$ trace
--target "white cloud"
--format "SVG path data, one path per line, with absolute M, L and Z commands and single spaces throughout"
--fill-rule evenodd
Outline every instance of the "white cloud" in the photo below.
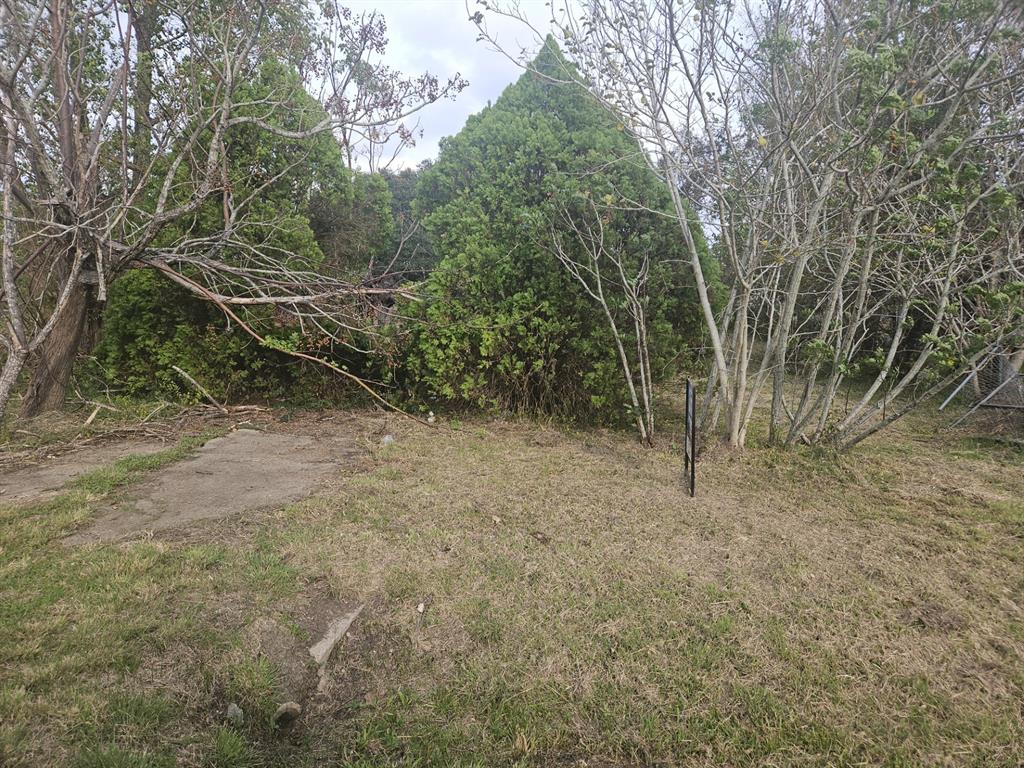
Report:
M 423 133 L 416 146 L 404 151 L 395 164 L 400 167 L 414 166 L 424 159 L 436 157 L 440 138 L 458 133 L 469 116 L 481 110 L 522 74 L 520 67 L 484 42 L 477 42 L 478 30 L 468 17 L 480 7 L 473 1 L 454 0 L 350 0 L 344 4 L 356 12 L 377 11 L 386 19 L 389 39 L 385 63 L 409 76 L 428 71 L 444 80 L 458 71 L 470 83 L 454 101 L 445 100 L 429 106 L 419 113 L 419 126 Z M 521 49 L 537 50 L 538 44 L 532 31 L 520 23 L 500 18 L 484 11 L 490 33 L 496 35 L 504 48 L 517 52 Z M 545 28 L 549 10 L 544 0 L 520 0 L 520 10 L 526 14 L 537 28 Z

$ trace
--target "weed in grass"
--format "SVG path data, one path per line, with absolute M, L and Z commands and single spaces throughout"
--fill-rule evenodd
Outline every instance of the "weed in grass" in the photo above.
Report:
M 254 594 L 259 596 L 262 601 L 269 602 L 295 594 L 299 588 L 299 575 L 296 569 L 288 564 L 269 539 L 261 539 L 257 544 L 255 549 L 248 554 L 246 576 L 249 587 Z
M 211 542 L 187 547 L 181 551 L 181 557 L 190 565 L 199 570 L 205 571 L 214 569 L 225 564 L 228 559 L 227 549 L 223 545 Z
M 490 600 L 486 598 L 478 598 L 471 601 L 467 609 L 463 614 L 463 619 L 466 631 L 473 641 L 482 645 L 495 644 L 501 640 L 503 624 L 498 616 L 496 616 Z
M 145 743 L 159 734 L 163 728 L 180 716 L 181 712 L 180 706 L 163 694 L 145 694 L 122 692 L 116 692 L 108 702 L 106 710 L 101 717 L 95 734 L 101 739 L 124 744 Z
M 115 745 L 95 748 L 89 748 L 79 753 L 71 762 L 71 768 L 173 768 L 175 764 L 174 756 L 166 753 L 154 753 L 125 750 Z
M 271 662 L 262 657 L 254 658 L 245 657 L 229 665 L 224 672 L 226 678 L 225 693 L 227 700 L 238 704 L 253 722 L 264 725 L 268 724 L 277 704 L 276 699 L 280 677 L 279 672 Z
M 217 729 L 213 737 L 213 742 L 204 763 L 207 768 L 253 768 L 261 764 L 253 748 L 239 732 L 223 727 Z
M 420 586 L 420 579 L 419 574 L 411 570 L 399 567 L 395 567 L 386 574 L 384 585 L 384 592 L 388 600 L 393 603 L 400 603 L 419 596 Z

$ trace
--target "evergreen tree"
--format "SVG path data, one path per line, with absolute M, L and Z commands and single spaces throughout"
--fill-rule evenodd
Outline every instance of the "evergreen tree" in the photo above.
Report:
M 619 420 L 630 410 L 619 359 L 604 312 L 554 255 L 554 243 L 571 233 L 581 200 L 597 201 L 601 226 L 629 257 L 652 258 L 646 300 L 653 371 L 662 376 L 700 334 L 700 315 L 677 226 L 658 215 L 671 205 L 664 187 L 647 166 L 640 147 L 581 88 L 561 82 L 568 65 L 550 37 L 529 70 L 493 104 L 469 119 L 459 135 L 443 141 L 438 162 L 421 174 L 416 203 L 442 261 L 426 283 L 427 300 L 419 310 L 424 323 L 415 329 L 407 372 L 425 394 L 489 408 Z M 636 355 L 635 336 L 625 347 Z M 625 309 L 616 303 L 611 310 L 618 315 Z

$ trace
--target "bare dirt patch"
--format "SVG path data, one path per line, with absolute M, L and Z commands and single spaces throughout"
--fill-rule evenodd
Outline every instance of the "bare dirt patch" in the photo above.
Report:
M 210 440 L 190 458 L 162 470 L 152 479 L 138 485 L 122 500 L 115 503 L 99 516 L 92 525 L 66 539 L 69 544 L 118 539 L 134 534 L 172 529 L 196 522 L 282 506 L 308 496 L 322 483 L 353 462 L 362 451 L 353 436 L 338 433 L 319 437 L 244 429 L 239 429 L 222 437 Z
M 0 503 L 19 503 L 42 500 L 56 495 L 64 485 L 82 475 L 129 456 L 154 454 L 167 448 L 168 444 L 158 441 L 134 441 L 93 446 L 60 456 L 46 456 L 18 469 L 4 471 L 0 476 Z
M 353 602 L 342 602 L 325 592 L 314 589 L 309 594 L 301 595 L 288 609 L 277 616 L 260 615 L 243 630 L 243 651 L 253 658 L 262 658 L 270 662 L 277 672 L 277 697 L 280 702 L 297 701 L 305 708 L 314 695 L 333 688 L 335 664 L 346 665 L 345 648 L 348 632 L 355 626 L 364 606 Z M 342 630 L 331 638 L 330 652 L 319 664 L 314 652 L 316 645 L 328 637 L 339 623 L 343 624 Z

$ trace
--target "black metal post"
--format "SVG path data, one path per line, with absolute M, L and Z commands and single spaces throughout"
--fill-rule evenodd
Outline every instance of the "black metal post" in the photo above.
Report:
M 696 388 L 691 383 L 690 394 L 691 392 L 690 407 L 690 440 L 691 450 L 690 473 L 689 483 L 690 489 L 690 496 L 695 498 L 696 476 L 695 472 L 696 468 L 697 449 L 696 398 Z
M 691 383 L 688 378 L 685 383 L 684 394 L 684 431 L 683 442 L 684 464 L 684 483 L 688 482 L 688 478 L 690 469 L 689 419 L 689 412 L 690 390 Z
M 688 486 L 689 494 L 691 498 L 695 496 L 696 435 L 696 391 L 693 382 L 687 378 L 685 393 L 684 451 L 684 480 Z

